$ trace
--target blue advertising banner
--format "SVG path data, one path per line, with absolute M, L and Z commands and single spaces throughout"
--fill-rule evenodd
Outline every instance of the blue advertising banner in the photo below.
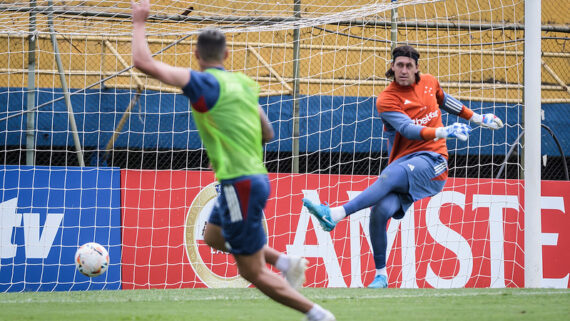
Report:
M 376 92 L 375 96 L 352 96 L 302 95 L 298 97 L 300 121 L 299 128 L 299 148 L 301 152 L 327 151 L 349 153 L 387 152 L 386 140 L 383 136 L 383 125 L 376 110 Z M 202 144 L 190 112 L 189 100 L 183 94 L 167 94 L 149 90 L 143 92 L 139 104 L 133 108 L 124 128 L 129 129 L 118 136 L 114 146 L 148 150 L 192 150 L 201 148 Z M 112 136 L 116 126 L 133 97 L 134 91 L 115 89 L 108 89 L 103 92 L 99 89 L 85 90 L 86 95 L 72 95 L 71 99 L 81 140 L 85 148 L 102 150 Z M 522 105 L 513 103 L 481 102 L 464 100 L 464 104 L 480 114 L 494 113 L 504 121 L 506 127 L 495 131 L 483 130 L 476 125 L 467 142 L 452 140 L 448 141 L 449 152 L 463 155 L 470 154 L 505 155 L 522 131 Z M 43 88 L 37 94 L 37 103 L 54 102 L 37 113 L 36 125 L 38 132 L 36 144 L 40 146 L 67 146 L 73 141 L 68 119 L 67 106 L 62 98 L 64 93 L 59 89 Z M 275 138 L 264 147 L 268 152 L 291 152 L 293 142 L 293 97 L 288 95 L 261 97 L 259 102 L 266 112 L 275 132 Z M 550 128 L 561 142 L 570 141 L 570 130 L 567 119 L 567 111 L 570 105 L 565 103 L 550 103 L 541 105 L 544 116 L 542 123 Z M 8 107 L 0 112 L 0 119 L 19 112 L 26 108 L 25 100 L 27 92 L 21 88 L 0 87 L 0 105 Z M 26 138 L 26 114 L 6 120 L 6 129 L 0 132 L 0 140 L 8 146 L 24 146 Z M 557 146 L 546 130 L 542 130 L 542 154 L 560 156 Z M 443 111 L 443 124 L 450 124 L 457 121 L 467 123 L 467 121 Z M 562 144 L 564 155 L 570 155 L 570 145 Z
M 116 168 L 80 168 L 17 166 L 0 166 L 0 182 L 2 189 L 0 196 L 0 292 L 29 291 L 109 290 L 121 288 L 120 262 L 121 258 L 120 191 L 120 170 Z M 74 257 L 77 247 L 88 242 L 98 242 L 109 251 L 110 264 L 106 273 L 94 278 L 87 277 L 78 272 L 75 267 Z

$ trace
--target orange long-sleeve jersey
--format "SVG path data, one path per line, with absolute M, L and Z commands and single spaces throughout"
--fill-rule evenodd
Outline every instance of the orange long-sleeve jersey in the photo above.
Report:
M 415 152 L 426 151 L 438 153 L 448 159 L 448 153 L 445 139 L 435 140 L 435 129 L 443 126 L 441 112 L 445 98 L 445 94 L 434 75 L 424 74 L 420 76 L 420 81 L 409 86 L 400 86 L 395 80 L 381 92 L 377 99 L 376 106 L 380 115 L 385 112 L 399 112 L 409 117 L 415 125 L 422 126 L 419 139 L 408 139 L 399 132 L 397 128 L 384 121 L 384 130 L 388 133 L 390 154 L 389 163 L 401 157 Z M 465 119 L 470 119 L 474 112 L 463 105 L 455 109 L 445 108 L 446 111 L 451 112 Z

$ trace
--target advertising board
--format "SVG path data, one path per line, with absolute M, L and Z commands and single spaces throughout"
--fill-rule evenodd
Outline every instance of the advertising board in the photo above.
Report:
M 449 179 L 442 193 L 415 203 L 402 220 L 391 220 L 388 225 L 388 270 L 390 286 L 407 288 L 502 287 L 524 287 L 524 194 L 522 182 L 514 180 L 470 179 Z M 236 287 L 248 286 L 238 275 L 230 255 L 212 250 L 204 244 L 202 234 L 208 215 L 216 196 L 215 180 L 212 172 L 174 171 L 147 171 L 125 170 L 123 174 L 123 288 Z M 291 174 L 270 174 L 272 193 L 264 211 L 269 245 L 280 251 L 305 257 L 310 261 L 305 286 L 322 287 L 362 287 L 371 282 L 375 273 L 368 233 L 369 209 L 362 210 L 341 221 L 331 233 L 324 232 L 313 217 L 302 206 L 302 197 L 336 206 L 356 196 L 377 178 L 370 176 Z M 570 269 L 570 257 L 564 254 L 570 252 L 570 217 L 565 213 L 570 204 L 570 182 L 544 181 L 542 188 L 542 230 L 544 277 L 543 286 L 567 288 Z
M 120 170 L 111 168 L 72 168 L 20 166 L 1 166 L 0 171 L 0 181 L 3 185 L 0 200 L 0 292 L 11 291 L 53 291 L 115 289 L 120 289 L 121 285 L 120 265 L 121 255 L 120 197 Z M 106 273 L 95 278 L 89 278 L 76 271 L 74 259 L 75 252 L 78 246 L 88 242 L 97 242 L 106 247 L 110 256 L 110 266 Z

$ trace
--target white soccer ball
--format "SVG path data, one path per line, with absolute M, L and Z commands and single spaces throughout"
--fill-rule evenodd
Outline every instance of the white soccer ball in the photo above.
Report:
M 107 269 L 109 265 L 109 255 L 107 251 L 103 246 L 95 242 L 91 242 L 81 245 L 76 252 L 75 257 L 75 263 L 78 271 L 85 275 L 89 277 L 95 277 L 100 275 L 104 273 Z

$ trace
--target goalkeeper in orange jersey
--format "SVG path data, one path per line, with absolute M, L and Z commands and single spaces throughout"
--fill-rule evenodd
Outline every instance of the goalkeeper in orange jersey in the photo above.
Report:
M 206 29 L 199 34 L 194 54 L 201 71 L 172 66 L 153 59 L 146 38 L 145 23 L 150 11 L 149 0 L 143 0 L 138 4 L 131 1 L 133 26 L 132 50 L 134 66 L 143 72 L 167 84 L 179 87 L 189 99 L 192 106 L 192 114 L 212 167 L 221 186 L 220 193 L 208 220 L 204 235 L 205 242 L 215 249 L 230 253 L 234 256 L 240 275 L 269 297 L 282 304 L 304 313 L 309 321 L 335 321 L 334 315 L 306 298 L 291 286 L 302 285 L 306 266 L 306 259 L 288 257 L 267 246 L 267 241 L 262 222 L 263 209 L 270 194 L 270 186 L 263 160 L 263 143 L 273 138 L 273 131 L 264 112 L 258 104 L 259 88 L 255 82 L 242 73 L 227 72 L 222 64 L 228 56 L 225 35 L 217 29 Z M 285 274 L 285 279 L 274 273 L 266 265 L 267 261 Z
M 441 109 L 486 128 L 497 129 L 503 127 L 502 121 L 493 114 L 480 115 L 465 106 L 458 100 L 444 92 L 434 76 L 427 74 L 420 75 L 418 62 L 420 55 L 413 47 L 405 45 L 393 49 L 391 68 L 386 72 L 386 76 L 394 79 L 379 95 L 376 106 L 382 120 L 387 137 L 390 151 L 388 165 L 381 173 L 378 179 L 358 196 L 341 206 L 330 208 L 325 205 L 315 204 L 307 199 L 303 199 L 304 204 L 312 215 L 316 216 L 324 230 L 331 231 L 341 219 L 360 210 L 371 207 L 370 226 L 370 236 L 376 270 L 376 276 L 368 288 L 384 288 L 388 286 L 388 279 L 386 270 L 387 222 L 390 218 L 402 219 L 407 209 L 416 201 L 439 193 L 443 188 L 448 176 L 446 139 L 454 138 L 466 141 L 472 127 L 463 123 L 455 123 L 449 126 L 443 126 L 441 114 Z

